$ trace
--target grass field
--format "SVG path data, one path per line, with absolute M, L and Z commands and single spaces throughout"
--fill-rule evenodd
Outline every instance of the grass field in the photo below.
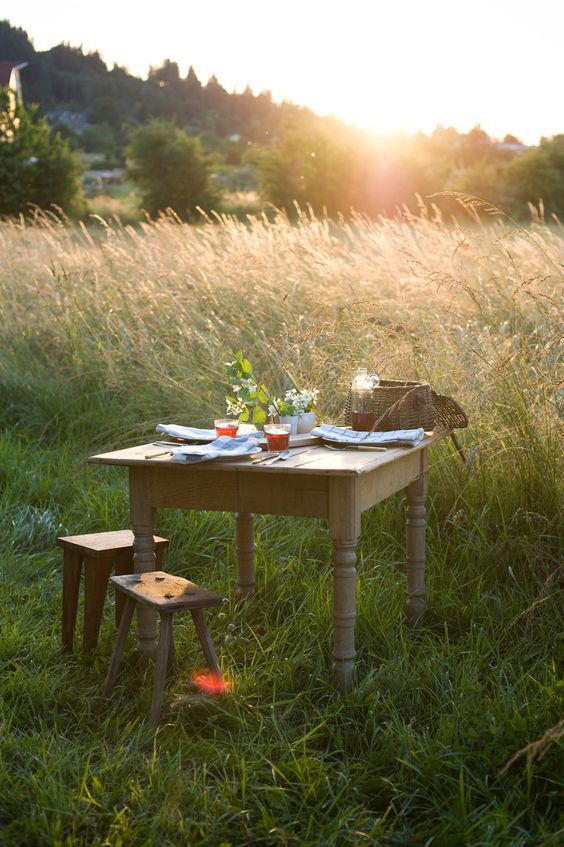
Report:
M 540 225 L 518 230 L 501 217 L 466 216 L 467 224 L 444 222 L 434 207 L 422 208 L 420 218 L 332 223 L 302 215 L 296 224 L 258 219 L 248 225 L 228 219 L 192 228 L 168 218 L 133 229 L 106 220 L 90 231 L 71 228 L 50 214 L 0 227 L 0 522 L 0 843 L 5 847 L 41 845 L 248 845 L 554 845 L 562 843 L 562 700 L 561 430 L 557 406 L 564 230 Z M 92 452 L 149 439 L 159 421 L 203 425 L 224 408 L 224 363 L 229 353 L 243 348 L 264 380 L 276 390 L 289 379 L 321 388 L 321 416 L 338 421 L 351 373 L 364 362 L 388 377 L 428 378 L 437 390 L 457 397 L 469 414 L 471 428 L 461 433 L 467 465 L 444 442 L 431 455 L 427 577 L 429 611 L 420 630 L 409 630 L 402 617 L 404 535 L 402 498 L 393 498 L 363 517 L 359 561 L 357 685 L 351 694 L 339 698 L 331 684 L 331 546 L 324 525 L 312 520 L 257 517 L 257 593 L 245 604 L 235 604 L 233 516 L 162 511 L 157 530 L 172 540 L 167 568 L 221 592 L 229 602 L 209 623 L 233 692 L 214 698 L 191 692 L 188 677 L 200 661 L 187 621 L 177 626 L 181 673 L 168 689 L 162 725 L 156 735 L 146 726 L 152 678 L 139 675 L 130 638 L 123 675 L 109 704 L 98 699 L 115 634 L 109 604 L 96 654 L 64 657 L 59 648 L 61 577 L 56 535 L 126 527 L 128 522 L 126 477 L 119 470 L 85 465 Z

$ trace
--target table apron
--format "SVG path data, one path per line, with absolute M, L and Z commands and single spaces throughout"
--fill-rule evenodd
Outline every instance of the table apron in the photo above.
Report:
M 345 484 L 345 478 L 340 482 L 338 477 L 326 475 L 291 475 L 272 472 L 263 475 L 242 471 L 221 472 L 199 468 L 193 473 L 184 473 L 178 468 L 157 467 L 148 469 L 137 467 L 130 470 L 133 477 L 144 478 L 146 493 L 153 508 L 171 508 L 326 518 L 330 515 L 331 490 Z M 406 454 L 398 461 L 380 466 L 372 472 L 360 475 L 355 480 L 358 492 L 357 508 L 363 512 L 415 481 L 423 472 L 424 450 Z
M 289 476 L 270 472 L 264 476 L 252 473 L 198 469 L 193 473 L 183 473 L 177 468 L 162 468 L 135 469 L 136 474 L 147 475 L 147 487 L 152 506 L 156 508 L 171 508 L 312 517 L 328 517 L 328 477 Z
M 424 471 L 424 455 L 427 451 L 419 451 L 412 453 L 407 453 L 398 461 L 379 467 L 377 472 L 365 474 L 360 477 L 360 511 L 364 512 L 372 506 L 384 500 L 393 494 L 403 489 L 418 478 Z
M 196 509 L 218 511 L 239 511 L 239 491 L 236 473 L 220 473 L 199 468 L 193 473 L 184 471 L 180 468 L 170 468 L 163 467 L 152 469 L 152 477 L 150 487 L 152 505 L 157 508 Z
M 272 472 L 262 475 L 239 472 L 240 511 L 258 514 L 270 514 L 290 516 L 317 517 L 327 517 L 329 513 L 329 477 L 317 476 L 278 474 Z

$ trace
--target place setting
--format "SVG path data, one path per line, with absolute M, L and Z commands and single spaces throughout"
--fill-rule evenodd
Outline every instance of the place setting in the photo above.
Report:
M 238 351 L 234 358 L 225 364 L 229 393 L 225 396 L 226 416 L 215 419 L 213 428 L 202 428 L 162 422 L 155 427 L 162 439 L 153 441 L 154 450 L 146 451 L 143 458 L 168 460 L 173 463 L 194 464 L 211 461 L 238 461 L 249 459 L 251 465 L 269 466 L 305 454 L 309 457 L 292 467 L 300 467 L 318 459 L 320 446 L 335 452 L 383 453 L 392 448 L 415 448 L 432 432 L 437 422 L 447 429 L 466 424 L 464 413 L 452 398 L 442 397 L 431 390 L 427 382 L 383 380 L 365 367 L 358 368 L 343 399 L 345 425 L 318 422 L 318 389 L 295 386 L 286 390 L 282 398 L 277 396 L 255 378 L 251 364 L 242 351 Z M 444 409 L 450 410 L 450 420 Z

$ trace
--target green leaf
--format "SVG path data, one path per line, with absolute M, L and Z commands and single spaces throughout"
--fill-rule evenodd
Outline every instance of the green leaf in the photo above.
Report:
M 266 413 L 262 407 L 258 406 L 254 408 L 252 421 L 255 425 L 259 426 L 265 423 L 267 419 Z
M 294 409 L 293 404 L 285 400 L 281 400 L 277 405 L 279 410 L 280 415 L 287 416 L 294 415 Z
M 249 419 L 249 409 L 247 408 L 240 414 L 238 419 L 241 421 L 248 421 Z

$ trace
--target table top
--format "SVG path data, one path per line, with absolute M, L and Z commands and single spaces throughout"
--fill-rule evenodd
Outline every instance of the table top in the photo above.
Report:
M 250 456 L 240 457 L 223 460 L 216 459 L 192 464 L 172 461 L 169 455 L 150 458 L 146 457 L 160 452 L 158 446 L 152 443 L 145 444 L 91 456 L 88 460 L 90 463 L 132 467 L 139 466 L 158 468 L 177 469 L 185 472 L 189 469 L 191 473 L 201 470 L 223 472 L 239 472 L 243 471 L 256 474 L 299 474 L 351 476 L 363 475 L 420 451 L 450 434 L 450 430 L 443 430 L 427 433 L 421 443 L 415 447 L 401 447 L 389 448 L 382 452 L 364 448 L 348 448 L 336 450 L 321 444 L 314 447 L 299 447 L 291 449 L 291 456 L 286 460 L 280 460 L 272 464 L 252 464 Z

